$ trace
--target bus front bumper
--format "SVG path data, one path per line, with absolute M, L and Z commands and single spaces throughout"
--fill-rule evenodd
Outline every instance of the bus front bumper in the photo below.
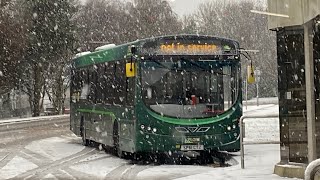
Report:
M 172 151 L 170 152 L 181 151 L 207 151 L 211 150 L 222 151 L 239 151 L 240 147 L 239 130 L 235 130 L 227 133 L 222 134 L 206 135 L 193 135 L 177 136 L 163 135 L 151 133 L 140 133 L 139 137 L 137 137 L 136 147 L 136 151 L 141 152 L 167 152 Z

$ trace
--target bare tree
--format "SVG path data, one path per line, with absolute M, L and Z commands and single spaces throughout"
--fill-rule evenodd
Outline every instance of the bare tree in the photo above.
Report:
M 79 51 L 83 51 L 92 50 L 103 43 L 105 44 L 112 43 L 118 44 L 121 43 L 126 42 L 129 40 L 133 40 L 137 38 L 134 30 L 132 21 L 132 17 L 125 8 L 127 7 L 121 2 L 113 0 L 88 0 L 85 5 L 81 7 L 76 18 L 78 29 L 79 47 Z
M 255 66 L 259 67 L 262 72 L 260 84 L 261 89 L 260 92 L 262 96 L 274 96 L 277 85 L 277 73 L 275 41 L 275 34 L 267 29 L 267 17 L 260 15 L 251 13 L 250 10 L 255 9 L 264 10 L 265 6 L 259 1 L 260 3 L 249 1 L 243 1 L 230 3 L 214 0 L 209 2 L 201 4 L 194 15 L 198 23 L 198 29 L 199 33 L 230 38 L 239 41 L 242 48 L 253 50 L 259 50 L 259 53 L 255 54 L 251 54 L 254 62 Z M 254 86 L 250 86 L 250 95 L 251 97 L 255 95 L 255 90 Z M 243 73 L 245 78 L 247 62 L 243 61 Z
M 24 88 L 29 97 L 30 104 L 33 116 L 39 116 L 40 114 L 43 103 L 43 99 L 47 88 L 47 83 L 51 78 L 53 82 L 61 83 L 63 68 L 67 62 L 68 58 L 70 58 L 70 54 L 75 48 L 74 44 L 75 40 L 74 33 L 75 30 L 72 22 L 73 14 L 77 11 L 72 0 L 64 1 L 65 0 L 49 1 L 34 0 L 36 1 L 32 1 L 22 2 L 25 8 L 24 15 L 25 23 L 28 30 L 27 36 L 28 36 L 27 52 L 24 59 L 24 71 L 21 75 Z M 62 94 L 61 86 L 55 86 L 55 91 L 57 91 L 55 98 L 57 99 L 58 104 L 62 104 L 63 100 L 61 100 Z M 53 104 L 57 111 L 61 112 L 61 105 Z
M 182 33 L 187 34 L 198 34 L 199 28 L 198 29 L 199 24 L 196 19 L 194 15 L 184 15 L 182 19 Z

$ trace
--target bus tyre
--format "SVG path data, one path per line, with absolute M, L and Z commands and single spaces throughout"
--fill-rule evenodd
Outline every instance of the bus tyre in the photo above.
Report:
M 123 157 L 123 153 L 120 149 L 120 142 L 119 137 L 118 124 L 116 121 L 114 124 L 113 132 L 114 148 L 114 152 L 117 156 L 121 158 Z
M 84 146 L 88 146 L 90 143 L 90 142 L 87 138 L 86 140 L 85 127 L 84 122 L 84 118 L 82 115 L 80 122 L 80 134 L 82 138 L 82 143 Z
M 84 135 L 82 138 L 82 143 L 84 146 L 88 146 L 90 143 L 91 142 L 87 139 L 85 139 Z

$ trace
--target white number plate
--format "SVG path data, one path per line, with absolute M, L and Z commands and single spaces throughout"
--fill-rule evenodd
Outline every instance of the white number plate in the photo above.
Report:
M 204 150 L 204 146 L 202 145 L 181 145 L 181 150 L 185 151 L 190 150 Z

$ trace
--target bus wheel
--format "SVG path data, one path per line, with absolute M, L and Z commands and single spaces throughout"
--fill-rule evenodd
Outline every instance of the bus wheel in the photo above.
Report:
M 85 146 L 89 146 L 90 145 L 90 141 L 87 139 L 84 138 L 86 137 L 82 137 L 82 144 Z
M 82 143 L 84 146 L 88 146 L 90 143 L 90 142 L 87 138 L 86 140 L 85 129 L 84 122 L 84 118 L 82 115 L 80 123 L 80 134 L 82 138 Z
M 114 148 L 114 152 L 117 156 L 121 158 L 123 157 L 123 153 L 120 149 L 119 135 L 118 126 L 118 122 L 115 122 L 114 125 L 113 130 L 113 134 Z

